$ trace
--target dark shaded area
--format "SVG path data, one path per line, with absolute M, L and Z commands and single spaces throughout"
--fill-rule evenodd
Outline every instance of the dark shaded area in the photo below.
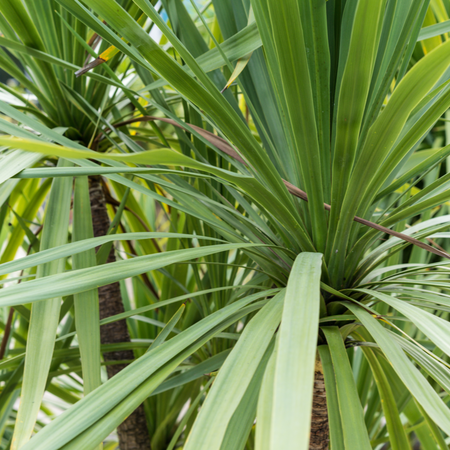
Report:
M 143 405 L 141 405 L 117 428 L 120 450 L 150 450 L 150 440 Z M 102 186 L 100 176 L 89 177 L 90 183 L 90 198 L 94 233 L 95 237 L 106 235 L 110 225 L 110 221 L 107 213 L 105 197 Z M 100 320 L 124 312 L 119 282 L 98 288 L 100 315 Z M 130 342 L 130 337 L 125 319 L 101 326 L 101 344 L 108 344 L 124 342 Z M 104 353 L 104 361 L 111 362 L 135 359 L 132 349 L 112 352 Z M 112 377 L 125 368 L 126 364 L 107 365 L 108 378 Z M 116 262 L 113 247 L 109 254 L 107 263 Z

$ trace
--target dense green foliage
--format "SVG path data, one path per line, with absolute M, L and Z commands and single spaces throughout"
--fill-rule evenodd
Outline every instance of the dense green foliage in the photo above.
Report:
M 0 85 L 13 101 L 0 101 L 0 219 L 1 253 L 0 326 L 4 329 L 0 369 L 0 449 L 38 450 L 117 448 L 111 432 L 143 402 L 152 450 L 244 450 L 308 450 L 315 370 L 324 371 L 331 450 L 395 449 L 447 450 L 450 438 L 449 208 L 450 158 L 450 2 L 446 0 L 211 0 L 200 10 L 196 3 L 177 0 L 3 0 L 0 4 L 0 66 L 16 81 L 14 86 Z M 108 236 L 93 238 L 88 176 L 102 176 L 111 222 Z M 97 288 L 119 280 L 126 313 L 99 322 Z M 126 318 L 132 342 L 100 346 L 100 324 Z M 101 352 L 132 348 L 136 359 L 108 381 Z M 113 244 L 118 262 L 104 264 Z

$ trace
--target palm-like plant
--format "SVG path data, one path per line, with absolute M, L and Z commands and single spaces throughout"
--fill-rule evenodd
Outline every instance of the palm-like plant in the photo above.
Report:
M 127 91 L 122 91 L 119 76 L 126 77 L 131 69 L 123 55 L 113 56 L 108 67 L 99 72 L 108 73 L 108 78 L 97 72 L 81 79 L 76 79 L 76 73 L 95 52 L 91 46 L 102 52 L 107 46 L 82 23 L 52 2 L 7 2 L 0 7 L 2 37 L 0 58 L 4 69 L 20 83 L 20 88 L 28 91 L 32 98 L 25 98 L 20 91 L 1 86 L 22 105 L 14 109 L 2 102 L 1 111 L 24 125 L 22 117 L 39 121 L 33 129 L 45 139 L 52 139 L 46 132 L 56 133 L 68 143 L 75 142 L 81 147 L 92 146 L 101 119 L 106 121 L 127 113 L 128 107 L 120 113 L 117 107 L 126 98 L 134 108 L 145 110 Z M 33 226 L 33 221 L 50 188 L 48 181 L 39 188 L 39 179 L 4 182 L 4 209 L 9 205 L 19 217 L 13 222 L 14 230 L 2 255 L 1 262 L 12 260 L 26 234 L 29 239 L 28 253 L 39 247 L 43 249 L 67 242 L 72 193 L 71 178 L 56 180 L 52 184 L 44 221 L 54 225 Z M 47 380 L 47 372 L 60 366 L 52 357 L 56 330 L 59 322 L 60 298 L 52 302 L 44 302 L 34 307 L 31 320 L 29 310 L 23 310 L 21 320 L 25 320 L 24 332 L 29 327 L 25 368 L 20 368 L 18 373 L 23 374 L 23 395 L 16 423 L 25 425 L 16 427 L 16 437 L 12 447 L 20 447 L 24 438 L 31 434 Z M 83 355 L 84 392 L 88 393 L 100 385 L 99 335 L 103 345 L 115 346 L 119 342 L 124 346 L 130 346 L 130 338 L 125 321 L 113 322 L 98 329 L 99 312 L 102 319 L 123 312 L 119 283 L 115 283 L 95 291 L 65 300 L 64 314 L 73 306 L 78 310 L 76 328 L 85 330 L 79 337 L 80 351 Z M 97 177 L 90 177 L 89 189 L 86 178 L 77 180 L 74 199 L 80 213 L 87 214 L 92 207 L 92 220 L 74 216 L 72 241 L 107 234 L 110 225 L 102 185 Z M 140 448 L 148 448 L 148 436 L 144 412 L 141 406 L 119 430 L 121 445 L 128 447 L 130 441 L 140 443 Z M 40 159 L 18 150 L 4 154 L 4 172 L 2 181 Z M 116 362 L 134 359 L 133 350 L 116 348 L 104 355 L 110 378 L 125 366 Z M 83 268 L 97 263 L 92 254 L 73 258 L 73 267 Z M 61 262 L 40 267 L 38 275 L 55 273 L 65 269 Z M 116 260 L 109 246 L 97 257 L 98 263 Z M 5 406 L 17 395 L 6 391 L 3 398 Z M 14 317 L 11 308 L 5 327 L 11 329 Z M 96 147 L 100 152 L 117 143 L 111 140 L 108 144 Z M 75 326 L 70 316 L 65 325 L 66 332 Z M 3 358 L 9 333 L 5 330 L 2 352 Z M 55 159 L 39 162 L 44 166 L 55 166 Z M 56 346 L 68 347 L 72 338 Z M 153 253 L 156 249 L 151 243 L 146 249 Z M 26 196 L 32 203 L 26 207 Z M 11 126 L 4 120 L 4 127 Z M 27 192 L 21 199 L 20 192 Z
M 0 266 L 2 275 L 40 265 L 36 279 L 0 290 L 1 305 L 58 304 L 63 296 L 87 296 L 100 286 L 145 273 L 148 285 L 135 285 L 137 309 L 124 316 L 153 311 L 146 320 L 164 327 L 157 338 L 151 328 L 134 335 L 155 339 L 147 352 L 110 380 L 95 389 L 28 440 L 37 415 L 24 412 L 16 427 L 15 449 L 95 448 L 145 399 L 153 448 L 232 449 L 328 448 L 337 449 L 365 449 L 390 444 L 393 449 L 411 449 L 416 436 L 424 449 L 446 448 L 446 436 L 450 436 L 448 341 L 448 266 L 446 248 L 448 177 L 443 166 L 450 148 L 442 145 L 442 129 L 429 132 L 450 106 L 449 89 L 450 44 L 438 36 L 448 30 L 432 23 L 448 14 L 445 2 L 421 0 L 330 2 L 308 0 L 212 2 L 216 13 L 212 30 L 194 3 L 200 21 L 197 26 L 180 0 L 161 1 L 170 19 L 170 28 L 148 0 L 128 2 L 56 0 L 66 15 L 101 36 L 108 51 L 93 64 L 109 67 L 108 54 L 117 52 L 132 61 L 144 88 L 119 84 L 129 100 L 143 102 L 128 116 L 111 105 L 111 111 L 91 107 L 89 120 L 97 126 L 86 145 L 108 151 L 98 154 L 6 105 L 2 112 L 43 135 L 39 140 L 18 126 L 2 123 L 1 145 L 60 158 L 59 167 L 24 169 L 18 177 L 54 177 L 46 218 L 61 240 L 41 244 L 40 252 Z M 90 239 L 91 219 L 82 213 L 87 197 L 86 179 L 79 178 L 75 184 L 73 231 L 75 243 L 62 245 L 69 219 L 56 211 L 70 198 L 71 176 L 104 175 L 118 199 L 118 221 L 125 206 L 136 214 L 126 216 L 128 231 L 136 231 L 136 220 L 154 210 L 154 200 L 169 206 L 171 232 L 179 232 L 180 241 L 170 240 L 164 253 L 153 254 L 141 240 L 129 252 L 143 256 L 94 267 L 92 248 L 116 240 L 136 240 L 170 235 L 129 234 Z M 98 330 L 98 323 L 80 325 L 91 313 L 74 310 L 84 375 L 88 362 L 83 356 L 82 339 Z M 149 23 L 155 23 L 170 44 L 165 51 L 148 36 Z M 64 360 L 54 357 L 55 369 L 76 372 L 66 354 Z M 12 385 L 21 375 L 16 361 L 6 360 L 3 367 L 17 369 L 7 378 Z M 173 305 L 188 298 L 183 325 L 175 329 L 183 312 Z M 153 123 L 160 118 L 166 135 L 137 123 Z M 51 361 L 55 331 L 48 332 L 47 361 Z M 227 78 L 237 77 L 236 86 L 221 94 Z M 57 263 L 72 255 L 72 272 Z M 37 161 L 24 152 L 22 170 Z M 24 377 L 22 402 L 30 401 Z M 59 338 L 63 343 L 71 329 L 67 325 Z M 34 368 L 41 379 L 46 380 L 49 372 Z M 210 52 L 201 32 L 216 46 Z M 166 281 L 153 271 L 172 265 L 162 271 Z M 152 393 L 161 409 L 152 409 Z M 47 317 L 35 319 L 42 329 Z M 98 363 L 98 349 L 89 356 Z M 135 190 L 142 205 L 129 195 Z M 188 400 L 190 408 L 179 415 Z M 132 173 L 136 180 L 118 173 Z M 98 376 L 98 367 L 88 374 Z

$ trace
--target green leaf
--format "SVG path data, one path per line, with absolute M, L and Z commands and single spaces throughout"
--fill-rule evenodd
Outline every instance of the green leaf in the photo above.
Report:
M 338 450 L 345 450 L 343 433 L 339 407 L 339 404 L 337 392 L 336 379 L 329 347 L 325 345 L 319 345 L 318 350 L 323 370 L 325 384 L 327 404 L 330 439 L 330 443 L 333 449 Z
M 326 233 L 326 217 L 324 207 L 322 172 L 320 154 L 313 94 L 308 66 L 307 54 L 298 0 L 288 0 L 278 3 L 264 0 L 254 2 L 255 13 L 259 27 L 263 26 L 256 12 L 260 9 L 270 18 L 271 28 L 262 34 L 263 44 L 273 46 L 275 58 L 268 57 L 269 69 L 280 76 L 278 95 L 282 97 L 281 103 L 284 107 L 283 113 L 286 117 L 285 124 L 293 142 L 293 160 L 301 172 L 301 179 L 309 198 L 308 208 L 310 212 L 315 246 L 319 251 L 323 251 L 325 247 Z
M 150 351 L 128 366 L 89 395 L 82 399 L 40 431 L 29 443 L 20 450 L 57 450 L 92 426 L 96 439 L 101 439 L 106 436 L 130 413 L 185 359 L 215 335 L 250 312 L 246 306 L 254 299 L 250 296 L 218 310 L 168 341 Z M 120 409 L 117 413 L 112 412 L 116 406 Z M 134 396 L 129 394 L 137 390 Z M 107 415 L 111 411 L 112 417 Z
M 228 425 L 220 450 L 244 450 L 251 431 L 254 425 L 257 407 L 258 398 L 262 382 L 268 362 L 273 352 L 272 346 L 270 346 L 259 366 L 239 405 L 235 411 Z
M 330 236 L 334 235 L 341 212 L 341 208 L 356 157 L 360 133 L 377 53 L 380 25 L 382 23 L 385 6 L 385 1 L 368 2 L 364 1 L 358 1 L 355 13 L 354 23 L 351 33 L 348 54 L 342 76 L 337 104 L 334 147 L 332 187 L 330 225 L 329 230 Z M 369 16 L 371 20 L 365 20 Z
M 395 309 L 411 320 L 416 326 L 420 330 L 433 342 L 448 355 L 450 354 L 450 323 L 438 316 L 425 311 L 422 309 L 412 305 L 408 302 L 385 294 L 374 290 L 364 289 L 357 289 L 358 292 L 362 292 L 372 297 L 374 297 L 382 301 Z
M 28 335 L 21 400 L 17 416 L 12 445 L 12 450 L 17 450 L 27 443 L 33 431 L 44 392 L 51 363 L 55 339 L 59 318 L 61 299 L 58 294 L 46 296 L 46 301 L 33 304 Z M 67 239 L 67 231 L 69 220 L 70 204 L 72 189 L 72 178 L 60 178 L 53 181 L 49 200 L 46 211 L 45 222 L 41 242 L 41 249 L 45 249 L 64 244 Z M 42 281 L 54 274 L 64 271 L 64 260 L 59 259 L 39 266 L 37 272 L 37 277 Z M 71 164 L 61 160 L 59 165 L 66 166 Z M 26 286 L 28 282 L 16 286 Z M 6 293 L 6 288 L 1 290 Z M 23 304 L 28 302 L 19 301 Z
M 2 166 L 0 170 L 0 183 L 4 182 L 24 169 L 28 168 L 32 166 L 42 158 L 42 156 L 19 150 L 14 150 L 1 158 Z
M 345 303 L 346 307 L 351 310 L 354 315 L 357 316 L 363 325 L 372 336 L 390 363 L 397 374 L 417 401 L 424 409 L 434 422 L 446 433 L 450 435 L 450 412 L 446 405 L 424 377 L 416 368 L 407 357 L 403 351 L 379 322 L 368 313 L 360 307 L 350 303 Z
M 274 297 L 246 326 L 239 340 L 222 367 L 208 395 L 185 445 L 185 450 L 189 450 L 201 448 L 220 449 L 228 424 L 242 399 L 273 337 L 275 331 L 279 324 L 283 304 L 284 292 Z
M 446 20 L 448 21 L 441 22 L 434 25 L 428 26 L 421 29 L 418 37 L 418 41 L 422 41 L 428 39 L 444 34 L 450 32 L 450 20 Z
M 143 174 L 175 174 L 193 177 L 211 178 L 209 176 L 191 172 L 187 173 L 183 171 L 160 168 L 124 167 L 106 167 L 98 166 L 96 167 L 83 167 L 61 168 L 54 167 L 50 168 L 38 168 L 24 169 L 12 178 L 22 179 L 55 177 L 93 175 L 104 175 L 122 173 L 131 173 L 136 175 Z
M 279 338 L 275 368 L 270 439 L 270 448 L 274 450 L 279 448 L 288 449 L 308 449 L 313 390 L 320 303 L 320 282 L 322 254 L 302 253 L 296 259 L 288 280 L 281 324 L 279 332 Z
M 411 342 L 411 340 L 405 338 L 393 332 L 390 332 L 391 337 L 398 343 L 405 352 L 423 368 L 425 372 L 431 376 L 442 388 L 448 392 L 450 392 L 450 370 L 441 359 L 434 354 L 428 353 L 416 343 Z
M 167 80 L 176 90 L 208 114 L 229 139 L 238 146 L 240 152 L 249 163 L 261 179 L 265 180 L 273 192 L 282 200 L 285 205 L 293 205 L 293 202 L 269 158 L 252 135 L 248 128 L 233 108 L 223 97 L 210 79 L 200 67 L 197 62 L 182 44 L 159 15 L 150 2 L 139 0 L 134 1 L 151 19 L 166 36 L 200 82 L 197 82 L 194 78 L 187 76 L 183 69 L 167 53 L 166 54 L 118 3 L 112 4 L 107 0 L 92 0 L 89 6 L 106 20 L 111 27 L 115 29 L 136 48 L 161 76 Z M 70 0 L 57 0 L 63 4 L 74 3 Z M 292 211 L 295 216 L 300 220 L 296 212 Z
M 155 254 L 137 257 L 91 268 L 80 269 L 56 275 L 47 276 L 21 284 L 16 285 L 0 290 L 0 305 L 12 306 L 18 304 L 24 304 L 41 300 L 83 292 L 121 280 L 147 272 L 158 269 L 177 262 L 185 261 L 221 252 L 242 248 L 249 248 L 258 246 L 258 244 L 225 244 L 217 246 L 211 246 L 166 252 L 162 254 Z
M 261 387 L 260 393 L 258 398 L 257 415 L 257 423 L 255 437 L 255 450 L 270 450 L 271 440 L 271 425 L 273 406 L 273 395 L 276 359 L 278 343 L 278 335 L 277 337 L 274 350 L 266 368 Z
M 308 235 L 299 225 L 295 213 L 284 204 L 270 191 L 265 188 L 257 179 L 205 164 L 171 150 L 155 150 L 123 155 L 107 154 L 101 154 L 101 160 L 108 160 L 130 162 L 141 164 L 152 164 L 179 165 L 199 169 L 223 178 L 225 180 L 236 184 L 250 195 L 261 205 L 269 209 L 274 218 L 278 218 L 284 227 L 289 228 L 289 232 L 298 237 L 300 243 L 307 249 L 313 250 L 313 246 Z M 35 142 L 25 139 L 8 138 L 0 136 L 0 144 L 21 148 L 30 151 L 72 159 L 100 159 L 98 153 L 88 150 L 78 150 L 47 143 Z
M 173 238 L 180 239 L 187 238 L 203 240 L 203 239 L 215 242 L 222 240 L 210 237 L 202 237 L 197 235 L 176 233 L 152 232 L 138 232 L 136 233 L 122 233 L 96 237 L 73 242 L 49 249 L 43 250 L 37 253 L 12 261 L 0 264 L 0 275 L 8 274 L 18 270 L 21 270 L 43 264 L 58 259 L 63 258 L 93 249 L 99 246 L 107 243 L 116 241 L 156 239 L 161 238 Z
M 185 305 L 183 304 L 172 317 L 166 325 L 161 331 L 149 347 L 148 351 L 162 344 L 167 338 L 173 330 L 176 325 L 180 319 L 185 309 Z
M 83 373 L 84 391 L 86 395 L 101 385 L 100 345 L 99 306 L 98 293 L 97 288 L 74 295 L 75 321 L 80 351 Z M 87 177 L 77 177 L 75 181 L 73 208 L 73 242 L 93 238 L 92 219 L 89 192 L 89 186 Z M 73 269 L 80 269 L 92 267 L 96 265 L 95 249 L 73 255 Z
M 389 384 L 389 382 L 387 377 L 379 363 L 374 353 L 370 348 L 362 347 L 362 349 L 371 367 L 372 371 L 380 396 L 384 414 L 389 434 L 389 440 L 393 450 L 410 450 L 411 448 L 408 441 L 403 424 L 402 424 L 396 402 Z
M 372 449 L 364 421 L 363 409 L 361 405 L 351 367 L 341 334 L 337 327 L 323 327 L 331 355 L 333 365 L 336 379 L 336 383 L 343 434 L 344 444 L 346 450 Z
M 428 54 L 415 65 L 402 80 L 394 91 L 386 106 L 370 129 L 368 135 L 355 166 L 343 204 L 342 211 L 337 230 L 334 237 L 335 241 L 331 255 L 329 270 L 336 286 L 340 286 L 343 278 L 347 245 L 351 229 L 351 223 L 359 208 L 364 212 L 369 206 L 364 199 L 373 193 L 367 191 L 368 186 L 399 136 L 411 112 L 433 87 L 443 74 L 450 63 L 449 41 Z

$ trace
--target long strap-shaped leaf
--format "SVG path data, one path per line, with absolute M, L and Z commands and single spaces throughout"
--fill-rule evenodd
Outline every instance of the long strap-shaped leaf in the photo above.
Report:
M 422 41 L 430 38 L 438 36 L 445 33 L 450 32 L 450 20 L 447 20 L 447 21 L 433 25 L 422 28 L 420 32 L 418 37 L 418 41 Z
M 201 163 L 191 158 L 172 150 L 164 149 L 163 150 L 147 151 L 123 155 L 115 154 L 102 154 L 101 158 L 115 161 L 132 162 L 140 164 L 151 164 L 176 165 L 194 168 L 211 173 L 237 185 L 263 207 L 267 209 L 275 219 L 279 220 L 281 225 L 285 227 L 289 233 L 297 237 L 303 249 L 313 250 L 313 245 L 308 235 L 298 227 L 298 223 L 290 209 L 284 204 L 269 190 L 254 177 L 242 175 L 206 164 Z M 0 142 L 13 147 L 24 147 L 25 150 L 68 158 L 85 159 L 89 158 L 98 159 L 99 154 L 89 150 L 80 150 L 37 141 L 22 139 L 15 139 L 0 137 Z
M 350 364 L 340 332 L 337 327 L 323 327 L 330 351 L 336 378 L 336 384 L 343 431 L 345 450 L 371 450 L 371 446 L 364 421 L 363 411 L 357 391 L 355 382 Z
M 57 296 L 48 296 L 49 300 L 34 304 L 32 308 L 28 338 L 21 401 L 17 417 L 11 450 L 17 450 L 30 439 L 37 417 L 45 387 L 52 358 L 56 332 L 59 321 L 61 298 Z M 67 239 L 67 230 L 69 219 L 72 179 L 68 177 L 54 180 L 46 212 L 44 228 L 40 248 L 45 249 L 64 244 Z M 55 260 L 38 267 L 37 276 L 42 278 L 64 271 L 64 260 Z M 61 159 L 59 165 L 66 166 L 70 164 Z M 20 286 L 24 286 L 28 283 L 24 283 Z
M 433 342 L 448 355 L 450 354 L 450 323 L 438 316 L 425 311 L 418 307 L 412 305 L 408 302 L 383 293 L 367 289 L 357 289 L 358 292 L 362 292 L 380 300 L 392 307 L 408 318 Z
M 334 450 L 345 450 L 342 426 L 337 392 L 336 379 L 329 347 L 328 345 L 320 345 L 318 348 L 324 376 L 325 385 L 328 417 L 330 444 Z
M 320 303 L 320 282 L 322 258 L 322 254 L 316 253 L 301 253 L 296 259 L 290 274 L 287 286 L 278 343 L 274 377 L 272 407 L 270 426 L 270 450 L 282 449 L 287 450 L 307 450 L 309 443 L 312 401 Z M 259 405 L 258 410 L 265 406 Z
M 358 1 L 358 6 L 356 7 L 354 23 L 351 35 L 348 54 L 340 86 L 337 110 L 332 177 L 332 192 L 331 203 L 334 207 L 331 209 L 329 235 L 334 236 L 335 231 L 339 217 L 342 203 L 356 156 L 359 135 L 368 96 L 372 74 L 377 52 L 380 24 L 383 20 L 385 1 Z M 327 249 L 329 252 L 330 244 Z
M 283 303 L 284 292 L 279 294 L 266 305 L 250 322 L 246 327 L 241 337 L 222 367 L 212 388 L 206 399 L 185 446 L 185 450 L 194 450 L 202 448 L 213 450 L 220 450 L 223 439 L 229 423 L 256 371 L 272 339 L 280 320 Z
M 55 275 L 50 275 L 0 290 L 0 305 L 13 306 L 66 295 L 76 294 L 134 276 L 172 264 L 239 248 L 249 248 L 258 246 L 260 244 L 224 244 L 216 246 L 209 246 L 179 250 L 137 257 L 132 259 L 119 261 L 105 265 L 75 270 Z
M 32 267 L 58 259 L 63 258 L 93 249 L 97 247 L 114 241 L 156 239 L 167 238 L 184 239 L 182 238 L 206 240 L 217 242 L 221 240 L 213 238 L 187 234 L 156 232 L 138 232 L 134 233 L 125 233 L 113 234 L 76 241 L 46 250 L 42 250 L 37 253 L 11 261 L 0 264 L 0 276 L 8 274 L 20 270 Z
M 22 450 L 55 450 L 59 449 L 97 422 L 116 406 L 126 401 L 130 394 L 141 386 L 168 363 L 178 357 L 177 365 L 204 344 L 216 334 L 232 324 L 229 320 L 237 321 L 242 317 L 241 312 L 245 312 L 245 307 L 254 300 L 255 296 L 249 296 L 215 312 L 163 344 L 151 350 L 128 366 L 93 392 L 74 405 L 39 432 L 28 444 L 24 446 Z M 146 395 L 147 396 L 164 380 L 162 378 Z M 135 408 L 147 397 L 144 396 L 139 398 Z M 164 377 L 169 376 L 168 372 Z
M 100 347 L 99 304 L 98 293 L 97 288 L 74 295 L 75 320 L 78 339 L 80 350 L 84 384 L 84 393 L 87 394 L 97 388 L 101 383 Z M 92 219 L 90 206 L 89 189 L 88 181 L 87 177 L 78 177 L 75 181 L 73 223 L 73 241 L 77 241 L 93 237 Z M 73 265 L 75 269 L 80 269 L 95 266 L 96 262 L 95 249 L 91 249 L 73 256 Z
M 391 337 L 388 331 L 373 317 L 359 306 L 349 303 L 344 304 L 361 322 L 372 336 L 390 363 L 397 374 L 411 393 L 431 418 L 445 433 L 450 434 L 450 412 L 447 406 L 426 379 L 407 357 L 401 348 Z
M 366 209 L 367 205 L 364 201 L 367 191 L 372 179 L 376 176 L 377 168 L 381 166 L 403 129 L 409 116 L 414 109 L 438 81 L 450 64 L 449 43 L 447 42 L 428 54 L 412 68 L 395 89 L 386 106 L 370 129 L 365 143 L 358 156 L 342 206 L 342 210 L 334 240 L 333 249 L 330 255 L 330 272 L 336 285 L 340 285 L 343 279 L 346 253 L 351 231 L 351 224 L 354 216 L 358 210 Z
M 208 131 L 191 124 L 186 124 L 184 128 L 178 123 L 171 119 L 152 116 L 144 116 L 144 117 L 128 120 L 115 125 L 117 127 L 137 122 L 159 120 L 169 123 L 174 126 L 186 129 L 191 129 L 198 133 L 218 149 L 243 164 L 247 164 L 227 141 Z M 364 225 L 386 234 L 392 235 L 432 253 L 450 260 L 450 255 L 446 252 L 430 246 L 424 243 L 419 240 L 407 235 L 388 228 L 357 216 L 354 216 L 353 220 Z M 289 193 L 305 201 L 309 201 L 307 193 L 285 180 L 282 180 L 287 188 Z M 324 202 L 324 209 L 330 211 L 332 207 Z M 100 140 L 101 133 L 96 137 Z
M 266 368 L 258 399 L 257 416 L 258 424 L 256 428 L 255 439 L 255 450 L 270 450 L 270 445 L 271 422 L 273 405 L 273 393 L 274 379 L 276 356 L 277 352 L 275 351 L 278 345 L 276 342 L 274 350 Z
M 418 240 L 406 235 L 361 218 L 356 216 L 352 220 L 384 233 L 394 236 L 444 258 L 450 259 L 450 255 L 447 253 L 427 245 Z M 45 135 L 47 135 L 60 144 L 82 149 L 82 147 L 68 140 L 34 120 L 29 118 L 8 105 L 0 102 L 0 104 L 3 108 L 4 112 L 20 121 L 27 120 L 32 128 L 40 131 Z M 200 134 L 220 150 L 237 160 L 245 164 L 245 162 L 237 152 L 223 139 L 207 131 L 193 125 L 186 124 L 187 129 L 191 128 L 196 132 Z M 305 201 L 308 201 L 308 194 L 285 180 L 282 180 L 290 193 Z M 161 120 L 172 124 L 172 125 L 180 127 L 178 123 L 169 119 L 150 116 L 146 116 L 141 120 Z M 30 145 L 27 149 L 29 151 L 38 151 L 34 145 Z M 324 203 L 324 207 L 327 211 L 331 209 L 330 205 Z M 90 157 L 95 157 L 95 153 L 91 152 Z M 123 122 L 124 125 L 132 122 Z M 14 144 L 18 145 L 17 140 Z
M 260 16 L 268 16 L 270 23 L 269 30 L 261 31 L 262 42 L 266 47 L 273 46 L 275 52 L 267 54 L 267 60 L 270 70 L 274 73 L 278 72 L 280 78 L 277 91 L 285 118 L 284 124 L 292 139 L 293 145 L 292 151 L 293 160 L 300 171 L 302 176 L 302 181 L 310 194 L 311 200 L 309 207 L 315 246 L 320 251 L 324 250 L 326 235 L 326 216 L 322 206 L 323 202 L 323 193 L 322 172 L 312 85 L 308 66 L 307 51 L 303 31 L 303 22 L 311 18 L 301 18 L 299 1 L 295 0 L 285 0 L 281 2 L 262 0 L 252 1 L 256 14 L 258 25 L 265 28 L 267 24 L 262 24 Z
M 259 177 L 263 178 L 274 193 L 287 205 L 294 205 L 268 156 L 261 148 L 246 125 L 231 106 L 223 97 L 207 75 L 200 67 L 195 59 L 181 43 L 157 12 L 149 1 L 133 0 L 151 19 L 160 28 L 201 83 L 201 85 L 192 77 L 187 76 L 180 65 L 175 62 L 167 53 L 163 51 L 120 5 L 106 0 L 91 0 L 89 6 L 100 15 L 141 53 L 152 65 L 154 69 L 183 95 L 202 109 L 217 123 L 219 128 L 233 141 L 237 143 L 244 157 L 257 172 Z M 296 230 L 292 232 L 304 243 L 303 248 L 307 250 L 314 250 L 312 245 L 304 235 L 306 231 L 297 225 L 302 222 L 298 213 L 294 209 L 291 213 L 297 223 Z M 71 0 L 57 0 L 69 8 L 76 3 Z
M 394 396 L 387 377 L 372 349 L 368 348 L 362 347 L 363 352 L 371 367 L 374 378 L 375 379 L 380 396 L 389 434 L 389 439 L 393 450 L 410 450 L 410 447 L 406 433 L 400 418 L 400 416 Z
M 324 194 L 324 201 L 329 202 L 331 186 L 331 181 L 330 122 L 331 115 L 330 110 L 331 104 L 330 99 L 331 93 L 330 84 L 331 78 L 330 74 L 331 66 L 331 59 L 329 47 L 327 15 L 327 3 L 320 0 L 302 0 L 298 2 L 301 14 L 303 31 L 307 53 L 308 63 L 311 81 L 312 92 L 314 101 L 318 139 L 322 172 L 322 179 Z
M 256 23 L 252 23 L 231 37 L 220 44 L 221 49 L 231 62 L 246 56 L 261 47 L 262 43 L 257 28 Z M 195 59 L 205 72 L 209 72 L 219 68 L 226 64 L 218 48 L 214 48 Z M 81 69 L 76 72 L 77 77 L 87 73 L 93 75 L 89 71 L 93 68 L 110 60 L 119 50 L 115 47 L 109 47 L 96 59 Z M 167 80 L 159 79 L 142 89 L 140 92 L 160 88 L 167 84 Z M 192 72 L 187 65 L 182 68 L 191 76 Z M 7 41 L 3 38 L 0 38 L 0 44 Z
M 256 414 L 258 399 L 263 378 L 265 374 L 270 355 L 273 354 L 273 349 L 269 347 L 254 376 L 246 392 L 228 425 L 226 433 L 222 442 L 221 450 L 244 450 L 254 423 Z
M 161 381 L 169 375 L 179 363 L 175 357 L 154 375 L 126 397 L 122 402 L 110 411 L 105 410 L 105 415 L 98 421 L 85 431 L 81 433 L 75 438 L 61 448 L 64 450 L 74 450 L 83 449 L 102 450 L 101 445 L 102 441 L 128 417 L 143 400 L 154 390 L 156 386 L 161 385 Z M 158 337 L 164 334 L 167 336 L 180 317 L 184 309 L 184 304 L 164 328 Z M 159 343 L 155 340 L 148 350 L 162 344 L 162 338 Z M 53 443 L 49 442 L 49 447 Z M 100 448 L 94 446 L 98 444 Z M 136 401 L 137 397 L 141 400 Z M 188 350 L 185 354 L 189 354 Z

